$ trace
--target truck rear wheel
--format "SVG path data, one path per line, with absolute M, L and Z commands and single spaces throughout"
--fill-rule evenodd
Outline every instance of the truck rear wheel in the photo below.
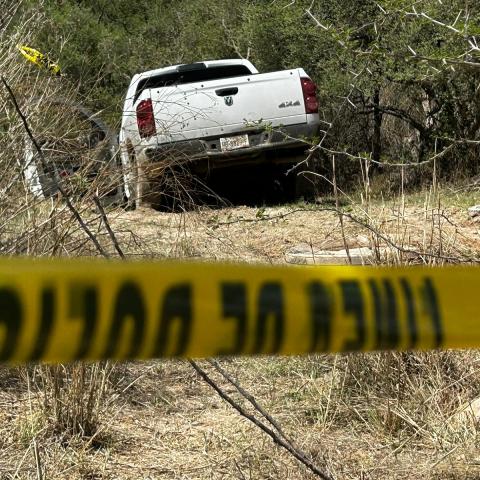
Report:
M 120 153 L 122 161 L 123 196 L 124 200 L 123 207 L 128 210 L 134 210 L 137 206 L 137 191 L 138 187 L 137 164 L 136 156 L 132 145 L 128 140 L 127 143 L 120 146 Z
M 304 163 L 295 168 L 295 174 L 296 178 L 295 185 L 295 199 L 297 200 L 302 199 L 306 201 L 314 201 L 316 197 L 317 193 L 317 186 L 315 172 L 315 167 L 313 164 L 313 159 L 308 164 Z
M 270 165 L 271 173 L 269 194 L 268 203 L 288 203 L 294 201 L 296 189 L 296 173 L 291 170 L 291 166 L 287 164 L 287 165 Z

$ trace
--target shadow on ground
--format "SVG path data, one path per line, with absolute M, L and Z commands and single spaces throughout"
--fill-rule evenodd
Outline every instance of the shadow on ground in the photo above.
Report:
M 291 164 L 262 163 L 257 165 L 219 168 L 200 175 L 182 173 L 182 177 L 176 173 L 171 176 L 177 180 L 174 186 L 165 185 L 165 177 L 161 178 L 161 183 L 153 187 L 156 192 L 163 192 L 163 195 L 155 194 L 155 198 L 151 203 L 154 208 L 161 211 L 176 211 L 193 210 L 202 206 L 217 208 L 236 206 L 243 206 L 256 207 L 281 205 L 299 200 L 314 201 L 316 193 L 316 186 L 311 179 L 302 174 L 300 169 Z

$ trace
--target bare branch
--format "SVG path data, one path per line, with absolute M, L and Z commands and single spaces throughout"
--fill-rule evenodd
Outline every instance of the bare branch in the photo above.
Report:
M 97 195 L 94 195 L 93 199 L 101 216 L 103 223 L 104 223 L 110 238 L 117 252 L 123 261 L 126 258 L 121 248 L 114 232 L 112 229 L 107 216 L 103 207 L 100 200 Z
M 77 210 L 72 203 L 67 193 L 61 184 L 54 178 L 55 185 L 58 190 L 64 199 L 67 206 L 83 230 L 88 236 L 100 254 L 106 258 L 110 257 L 109 256 L 98 241 L 96 237 L 88 227 Z M 26 118 L 19 106 L 16 98 L 11 88 L 4 77 L 2 75 L 1 79 L 11 99 L 17 113 L 21 119 L 26 132 L 36 149 L 43 167 L 47 170 L 46 165 L 47 167 L 46 161 L 41 148 L 30 129 Z
M 201 378 L 225 401 L 231 406 L 241 415 L 247 419 L 269 436 L 276 444 L 286 450 L 295 458 L 310 470 L 310 471 L 323 480 L 332 480 L 332 478 L 317 467 L 312 461 L 307 458 L 303 452 L 297 449 L 276 432 L 248 412 L 220 387 L 194 360 L 188 360 L 190 364 Z

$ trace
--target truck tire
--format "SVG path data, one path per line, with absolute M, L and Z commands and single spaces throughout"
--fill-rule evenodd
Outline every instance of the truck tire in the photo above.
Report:
M 122 168 L 122 193 L 123 201 L 122 206 L 128 210 L 135 210 L 137 207 L 137 189 L 138 189 L 137 165 L 136 156 L 133 147 L 129 141 L 125 144 L 120 144 L 120 152 Z
M 271 175 L 268 202 L 276 204 L 281 203 L 289 203 L 295 200 L 295 195 L 296 173 L 291 170 L 291 166 L 287 164 L 288 165 L 270 165 Z
M 310 202 L 315 200 L 317 193 L 316 183 L 315 181 L 314 170 L 306 165 L 304 167 L 303 165 L 296 171 L 295 192 L 295 199 L 300 200 L 302 199 L 307 202 Z

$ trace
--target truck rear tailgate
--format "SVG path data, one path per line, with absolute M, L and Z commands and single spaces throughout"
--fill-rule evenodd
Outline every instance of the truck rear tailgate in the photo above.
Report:
M 185 140 L 201 137 L 239 133 L 247 129 L 252 129 L 252 124 L 258 123 L 270 125 L 274 127 L 291 125 L 306 122 L 306 116 L 299 70 L 288 70 L 279 72 L 238 77 L 199 83 L 187 84 L 147 90 L 138 98 L 137 103 L 146 98 L 151 97 L 153 105 L 159 143 Z

